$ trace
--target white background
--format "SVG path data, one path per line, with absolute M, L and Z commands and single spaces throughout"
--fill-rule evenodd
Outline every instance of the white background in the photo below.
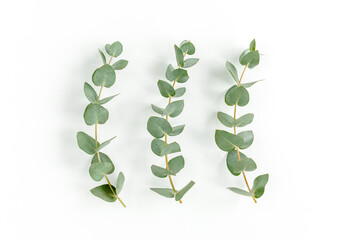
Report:
M 0 239 L 6 239 L 294 239 L 358 239 L 359 205 L 359 100 L 359 17 L 357 1 L 157 1 L 10 1 L 2 3 L 0 9 L 1 31 L 1 158 Z M 168 180 L 155 178 L 150 171 L 151 164 L 164 165 L 164 160 L 154 155 L 150 149 L 151 136 L 146 129 L 147 118 L 152 115 L 150 103 L 165 106 L 166 100 L 160 96 L 156 85 L 157 79 L 163 79 L 167 64 L 175 62 L 173 45 L 189 38 L 197 47 L 196 57 L 201 61 L 189 70 L 190 80 L 186 83 L 185 108 L 180 117 L 170 120 L 172 124 L 186 124 L 185 132 L 173 139 L 179 142 L 186 162 L 185 167 L 173 180 L 179 189 L 192 179 L 197 183 L 185 196 L 182 204 L 150 192 L 149 187 L 170 187 Z M 251 183 L 258 174 L 270 173 L 270 178 L 264 195 L 256 204 L 249 198 L 237 195 L 225 189 L 230 186 L 245 187 L 242 177 L 233 177 L 226 168 L 225 160 L 226 153 L 217 148 L 214 139 L 215 128 L 225 129 L 216 118 L 216 111 L 233 112 L 223 101 L 225 91 L 234 83 L 225 67 L 225 61 L 230 60 L 241 70 L 237 58 L 254 37 L 257 41 L 257 47 L 263 55 L 259 66 L 245 73 L 244 82 L 262 79 L 266 80 L 250 88 L 251 100 L 250 105 L 239 109 L 239 115 L 251 112 L 255 114 L 254 123 L 245 129 L 253 129 L 255 136 L 254 144 L 245 152 L 257 162 L 258 170 L 247 174 Z M 105 150 L 115 163 L 116 172 L 123 171 L 126 177 L 125 185 L 120 197 L 128 204 L 126 210 L 118 203 L 107 203 L 91 195 L 89 190 L 97 185 L 88 174 L 90 157 L 77 147 L 75 135 L 79 129 L 93 135 L 94 129 L 84 123 L 82 115 L 87 103 L 83 90 L 84 81 L 91 82 L 92 72 L 102 64 L 97 49 L 118 40 L 125 46 L 121 57 L 130 61 L 128 67 L 117 74 L 117 81 L 113 87 L 103 91 L 103 96 L 121 93 L 107 105 L 111 115 L 108 122 L 99 127 L 99 139 L 103 141 L 113 136 L 118 136 Z

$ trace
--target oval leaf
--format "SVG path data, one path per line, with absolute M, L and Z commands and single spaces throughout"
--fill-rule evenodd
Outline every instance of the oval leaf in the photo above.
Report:
M 198 58 L 188 58 L 190 59 L 186 59 L 184 62 L 184 68 L 189 68 L 195 65 L 199 60 Z
M 92 103 L 96 103 L 98 98 L 97 94 L 90 84 L 89 85 L 86 81 L 84 84 L 84 92 L 87 99 Z
M 238 162 L 240 161 L 237 152 L 237 150 L 232 150 L 234 151 L 228 152 L 226 162 L 228 170 L 235 176 L 241 175 L 239 174 L 242 172 L 238 172 L 234 170 L 234 165 Z M 240 158 L 240 159 L 244 159 L 248 157 L 247 156 L 241 152 L 239 150 Z
M 160 92 L 162 96 L 168 98 L 175 95 L 176 94 L 174 88 L 168 83 L 164 81 L 160 80 L 159 80 L 157 84 Z
M 185 83 L 189 78 L 187 71 L 183 69 L 176 69 L 172 71 L 170 75 L 170 81 L 176 81 L 180 83 Z
M 165 142 L 162 140 L 158 139 L 154 139 L 151 143 L 151 148 L 155 155 L 156 154 L 158 156 L 165 156 L 163 155 L 162 154 L 162 153 L 165 147 Z
M 98 155 L 98 154 L 95 154 L 92 159 L 91 164 L 93 164 L 99 162 L 103 162 L 110 163 L 112 167 L 111 171 L 112 173 L 115 169 L 114 165 L 109 157 L 105 154 L 101 152 L 99 152 L 99 157 Z M 100 156 L 100 161 L 99 160 L 99 158 Z
M 261 175 L 256 178 L 255 179 L 251 191 L 254 195 L 255 198 L 260 198 L 264 193 L 266 184 L 267 184 L 269 176 L 268 174 L 263 174 L 265 175 Z
M 171 159 L 168 163 L 169 167 L 169 171 L 176 174 L 177 173 L 183 168 L 184 168 L 184 164 L 185 164 L 183 156 L 180 155 L 180 156 L 175 157 Z
M 104 200 L 104 201 L 111 202 L 115 202 L 117 198 L 116 197 L 110 188 L 108 184 L 104 184 L 104 185 L 99 186 L 92 189 L 90 191 L 92 194 Z M 113 189 L 115 188 L 112 185 Z
M 165 146 L 164 147 L 161 153 L 161 157 L 162 156 L 178 152 L 182 151 L 181 150 L 181 149 L 178 143 L 176 142 L 172 142 L 174 143 L 171 143 Z
M 185 125 L 178 125 L 180 126 L 176 126 L 172 128 L 173 130 L 172 132 L 167 135 L 171 136 L 176 136 L 180 134 L 184 129 Z
M 174 196 L 175 195 L 173 190 L 168 188 L 149 188 L 153 191 L 157 193 L 162 196 L 169 198 L 173 198 Z
M 174 45 L 175 52 L 176 58 L 177 63 L 179 67 L 183 67 L 184 65 L 184 56 L 182 51 L 178 46 Z
M 180 115 L 183 110 L 184 106 L 184 101 L 182 100 L 178 100 L 180 101 L 175 101 L 167 105 L 163 114 L 164 115 L 168 115 L 173 118 L 178 116 L 179 115 Z
M 234 118 L 227 114 L 222 112 L 218 112 L 217 115 L 217 117 L 221 123 L 227 127 L 233 127 L 234 122 Z
M 155 137 L 156 138 L 161 138 L 166 134 L 168 134 L 172 132 L 172 130 L 171 126 L 168 122 L 168 121 L 162 118 L 158 117 L 150 117 L 147 123 L 147 129 L 151 135 Z
M 153 104 L 151 104 L 151 106 L 154 112 L 155 112 L 163 116 L 164 114 L 165 109 L 159 107 Z
M 92 163 L 89 169 L 89 173 L 92 179 L 96 181 L 100 181 L 106 174 L 110 174 L 114 171 L 113 164 L 112 164 L 108 162 L 94 162 L 96 163 Z
M 172 71 L 174 71 L 174 69 L 172 65 L 173 64 L 169 64 L 166 71 L 165 75 L 168 81 L 169 79 L 170 81 L 170 76 Z
M 215 140 L 217 145 L 221 150 L 229 152 L 235 149 L 235 147 L 239 147 L 243 145 L 244 144 L 244 140 L 241 136 L 235 135 L 231 133 L 221 130 L 216 130 L 215 135 Z
M 175 90 L 176 94 L 172 97 L 176 98 L 180 97 L 184 95 L 186 91 L 186 88 L 184 87 L 182 87 Z
M 121 172 L 120 172 L 117 179 L 116 186 L 116 193 L 118 194 L 120 193 L 122 189 L 124 184 L 125 178 L 124 174 Z
M 242 116 L 233 122 L 233 126 L 239 127 L 243 127 L 251 123 L 252 123 L 254 116 L 254 114 L 250 113 L 248 114 L 246 114 Z
M 120 59 L 122 60 L 119 60 L 113 64 L 112 65 L 113 69 L 116 70 L 121 70 L 125 68 L 128 64 L 128 61 L 126 60 Z
M 243 138 L 244 142 L 241 146 L 238 147 L 241 149 L 245 149 L 249 147 L 253 142 L 254 138 L 253 132 L 251 131 L 243 131 L 245 132 L 241 132 L 237 134 L 239 136 Z
M 227 61 L 226 63 L 226 67 L 235 81 L 237 84 L 239 80 L 239 79 L 238 75 L 237 70 L 233 64 L 231 62 Z
M 241 189 L 234 187 L 229 187 L 228 189 L 235 193 L 246 196 L 253 196 L 253 194 Z
M 156 176 L 160 178 L 164 178 L 168 176 L 169 175 L 175 175 L 175 173 L 173 173 L 164 168 L 154 165 L 152 165 L 151 168 L 152 173 Z
M 185 54 L 192 55 L 195 53 L 195 46 L 189 41 L 183 41 L 180 46 L 181 49 Z
M 241 158 L 241 160 L 234 163 L 233 168 L 232 168 L 235 173 L 239 174 L 244 171 L 254 171 L 257 167 L 256 163 L 250 158 Z
M 96 143 L 94 138 L 93 138 L 87 134 L 83 132 L 78 132 L 77 135 L 77 141 L 79 148 L 85 152 L 90 155 L 92 155 L 96 153 Z M 98 145 L 100 144 L 98 143 L 97 143 Z

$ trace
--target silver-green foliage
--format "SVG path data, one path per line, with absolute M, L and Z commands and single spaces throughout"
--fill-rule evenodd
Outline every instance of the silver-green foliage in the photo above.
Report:
M 178 48 L 177 44 L 174 46 L 177 68 L 174 68 L 173 65 L 169 64 L 166 70 L 165 76 L 168 81 L 160 80 L 158 81 L 157 85 L 161 95 L 167 99 L 168 104 L 164 107 L 159 107 L 152 104 L 151 106 L 155 113 L 159 114 L 161 117 L 151 116 L 147 123 L 147 128 L 150 134 L 155 138 L 151 143 L 151 149 L 157 156 L 164 157 L 165 155 L 165 167 L 153 165 L 151 167 L 152 172 L 156 177 L 163 178 L 169 177 L 171 188 L 149 188 L 153 191 L 167 198 L 173 198 L 181 203 L 181 200 L 185 193 L 190 190 L 195 183 L 191 181 L 184 187 L 180 190 L 176 190 L 171 178 L 171 176 L 174 176 L 184 167 L 185 163 L 183 156 L 179 155 L 168 161 L 168 155 L 170 154 L 177 153 L 181 151 L 180 145 L 176 142 L 168 143 L 168 137 L 179 135 L 184 129 L 185 125 L 173 126 L 167 121 L 169 117 L 173 118 L 178 116 L 182 113 L 184 106 L 184 100 L 178 100 L 171 102 L 172 98 L 178 98 L 183 96 L 186 91 L 185 87 L 181 87 L 176 89 L 174 87 L 176 83 L 184 83 L 188 81 L 189 77 L 187 69 L 195 65 L 200 60 L 196 58 L 191 58 L 185 59 L 185 55 L 193 55 L 195 52 L 195 46 L 189 41 L 183 41 Z
M 115 137 L 105 141 L 100 144 L 97 140 L 97 125 L 106 123 L 109 117 L 109 112 L 103 105 L 107 103 L 117 95 L 106 97 L 101 99 L 101 93 L 104 87 L 109 88 L 115 83 L 116 77 L 115 70 L 121 70 L 127 66 L 128 61 L 121 59 L 111 65 L 113 58 L 117 57 L 123 52 L 123 47 L 121 43 L 117 41 L 112 44 L 107 44 L 105 47 L 106 52 L 110 58 L 108 62 L 107 62 L 105 54 L 100 50 L 99 51 L 103 64 L 103 65 L 95 70 L 92 76 L 92 81 L 94 85 L 100 87 L 99 93 L 98 94 L 89 83 L 85 82 L 84 85 L 84 91 L 86 98 L 90 101 L 84 112 L 84 120 L 86 124 L 90 126 L 95 125 L 95 139 L 84 132 L 77 132 L 77 143 L 81 150 L 88 154 L 93 156 L 89 170 L 89 174 L 94 181 L 100 181 L 105 177 L 108 184 L 101 185 L 90 190 L 92 194 L 106 201 L 111 202 L 118 200 L 125 206 L 118 196 L 123 186 L 125 178 L 123 172 L 119 172 L 115 186 L 111 185 L 107 176 L 109 174 L 113 173 L 115 169 L 114 165 L 109 157 L 100 151 L 110 143 Z
M 235 129 L 233 134 L 223 130 L 216 130 L 215 135 L 215 142 L 220 149 L 227 152 L 226 164 L 229 170 L 234 176 L 239 176 L 242 172 L 247 182 L 244 172 L 250 171 L 254 171 L 257 167 L 256 163 L 250 158 L 240 151 L 249 147 L 253 143 L 254 136 L 252 131 L 243 131 L 239 133 L 235 133 L 237 128 L 246 126 L 252 122 L 255 114 L 249 113 L 244 115 L 236 119 L 236 106 L 242 107 L 248 104 L 250 97 L 247 89 L 257 82 L 242 83 L 241 81 L 246 68 L 252 69 L 259 64 L 260 56 L 259 52 L 256 48 L 255 38 L 250 44 L 249 48 L 244 51 L 240 56 L 239 61 L 244 68 L 240 78 L 236 68 L 232 63 L 226 61 L 226 67 L 234 80 L 236 84 L 229 88 L 225 95 L 225 103 L 229 106 L 234 106 L 234 117 L 222 112 L 218 112 L 217 116 L 220 122 L 226 127 Z M 241 195 L 248 196 L 255 198 L 259 198 L 263 195 L 268 179 L 268 173 L 255 178 L 252 188 L 248 187 L 248 191 L 233 187 L 227 188 L 230 190 Z

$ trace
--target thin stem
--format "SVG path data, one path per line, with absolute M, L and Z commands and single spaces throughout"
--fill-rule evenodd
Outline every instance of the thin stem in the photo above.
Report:
M 242 171 L 243 176 L 247 187 L 249 192 L 252 193 L 247 180 L 245 173 L 245 171 Z M 245 71 L 247 67 L 247 65 L 246 65 L 241 75 L 240 79 L 238 83 L 238 87 L 239 86 L 243 77 Z M 234 122 L 236 119 L 236 114 L 237 104 L 235 104 L 234 109 Z M 240 162 L 241 160 L 241 158 L 238 146 L 236 149 L 237 150 L 237 154 L 239 159 Z M 236 130 L 236 126 L 234 126 L 234 132 L 235 136 L 237 134 Z M 257 202 L 254 196 L 252 196 L 253 199 L 256 204 Z
M 114 56 L 113 54 L 110 59 L 108 64 L 110 65 L 111 62 Z
M 124 207 L 126 207 L 126 206 L 122 200 L 119 197 L 114 190 L 109 180 L 107 175 L 105 173 L 104 176 L 112 192 L 117 198 Z M 97 129 L 98 127 L 98 123 L 96 120 L 95 125 L 95 141 L 96 149 L 98 146 L 98 140 L 97 142 L 98 137 L 98 133 Z M 99 102 L 99 101 L 104 84 L 102 84 L 100 89 L 97 102 Z M 97 157 L 100 164 L 101 162 L 101 160 L 100 155 L 98 150 L 97 153 Z M 110 59 L 110 61 L 109 64 L 111 61 Z

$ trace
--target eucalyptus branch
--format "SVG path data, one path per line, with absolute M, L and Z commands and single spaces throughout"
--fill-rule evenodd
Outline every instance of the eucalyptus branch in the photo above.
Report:
M 184 106 L 184 100 L 179 100 L 172 102 L 172 98 L 178 98 L 183 96 L 186 90 L 185 87 L 174 89 L 176 82 L 181 83 L 185 83 L 189 78 L 187 70 L 184 68 L 189 68 L 195 65 L 200 60 L 196 58 L 191 58 L 185 59 L 185 55 L 193 55 L 195 52 L 195 46 L 189 41 L 183 41 L 178 48 L 177 44 L 174 46 L 177 65 L 176 70 L 170 63 L 168 66 L 166 72 L 166 79 L 173 83 L 171 84 L 160 79 L 157 84 L 161 95 L 164 97 L 169 99 L 166 107 L 164 108 L 159 107 L 152 104 L 152 109 L 162 117 L 151 116 L 147 123 L 147 128 L 149 132 L 155 139 L 152 141 L 151 146 L 152 151 L 158 156 L 165 157 L 165 167 L 162 167 L 154 165 L 151 166 L 152 173 L 159 178 L 164 178 L 168 177 L 171 187 L 172 188 L 149 188 L 153 191 L 165 197 L 172 198 L 182 203 L 181 199 L 193 186 L 195 182 L 191 181 L 184 187 L 180 190 L 176 190 L 171 176 L 175 176 L 184 166 L 185 163 L 182 155 L 177 156 L 168 161 L 168 154 L 176 153 L 181 151 L 180 146 L 177 142 L 168 143 L 168 136 L 178 136 L 184 129 L 185 125 L 181 125 L 172 127 L 168 121 L 170 117 L 174 118 L 182 113 Z M 160 140 L 164 137 L 164 141 Z
M 84 92 L 86 97 L 90 102 L 86 108 L 84 114 L 85 123 L 90 126 L 95 125 L 95 139 L 83 132 L 77 132 L 77 143 L 81 150 L 88 154 L 93 156 L 89 170 L 89 173 L 92 179 L 96 181 L 101 181 L 104 177 L 107 183 L 108 184 L 101 185 L 90 190 L 92 194 L 108 202 L 113 202 L 117 200 L 125 207 L 125 205 L 118 195 L 121 192 L 125 179 L 123 172 L 119 172 L 115 186 L 111 184 L 108 175 L 114 172 L 115 168 L 114 165 L 108 156 L 100 151 L 102 149 L 110 143 L 115 137 L 105 141 L 101 145 L 98 141 L 98 124 L 103 124 L 109 119 L 109 112 L 103 105 L 107 103 L 118 95 L 115 95 L 101 99 L 101 94 L 104 87 L 107 88 L 111 87 L 115 83 L 116 77 L 115 70 L 120 70 L 126 67 L 129 61 L 121 59 L 111 65 L 112 59 L 119 56 L 123 50 L 123 45 L 119 42 L 115 42 L 112 44 L 106 44 L 105 49 L 110 58 L 109 62 L 107 64 L 105 54 L 100 49 L 99 52 L 103 62 L 103 66 L 95 70 L 92 76 L 92 81 L 94 85 L 100 87 L 99 93 L 98 95 L 91 85 L 86 82 L 84 84 Z
M 226 161 L 228 169 L 233 175 L 238 176 L 242 173 L 248 191 L 243 190 L 235 187 L 229 187 L 228 189 L 238 194 L 252 197 L 255 203 L 257 198 L 259 198 L 263 195 L 268 179 L 268 174 L 260 175 L 255 178 L 252 189 L 250 187 L 245 174 L 246 171 L 254 171 L 257 167 L 255 162 L 240 151 L 249 147 L 253 142 L 254 136 L 252 131 L 244 131 L 237 134 L 237 127 L 243 127 L 253 122 L 254 114 L 250 113 L 244 115 L 239 118 L 236 115 L 238 106 L 242 107 L 248 104 L 249 100 L 249 92 L 246 90 L 258 81 L 246 83 L 241 82 L 247 68 L 251 69 L 259 64 L 260 55 L 257 49 L 255 39 L 250 43 L 250 47 L 243 52 L 240 56 L 239 61 L 244 67 L 240 79 L 234 65 L 228 61 L 226 63 L 226 67 L 235 81 L 236 85 L 234 85 L 225 93 L 225 103 L 230 106 L 234 106 L 234 113 L 233 117 L 223 112 L 218 112 L 217 116 L 220 122 L 225 126 L 233 129 L 234 133 L 233 134 L 222 130 L 216 130 L 215 135 L 215 140 L 218 147 L 222 150 L 228 152 Z

